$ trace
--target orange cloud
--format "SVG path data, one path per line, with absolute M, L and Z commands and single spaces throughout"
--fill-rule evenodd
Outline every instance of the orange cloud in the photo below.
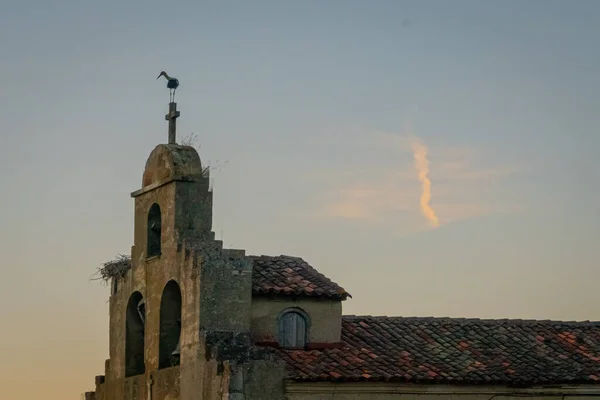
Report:
M 432 226 L 436 227 L 440 225 L 439 219 L 434 210 L 430 205 L 431 197 L 431 181 L 429 177 L 429 162 L 427 156 L 427 147 L 416 139 L 415 138 L 412 144 L 413 155 L 415 160 L 415 164 L 418 174 L 418 178 L 422 185 L 422 192 L 420 198 L 420 208 L 423 215 L 431 224 Z
M 347 201 L 342 201 L 342 202 L 331 204 L 326 206 L 325 214 L 332 217 L 339 217 L 347 219 L 365 219 L 373 216 L 367 207 L 363 204 L 359 202 Z
M 395 225 L 399 234 L 426 230 L 450 223 L 478 216 L 501 212 L 515 212 L 518 206 L 501 201 L 494 190 L 494 185 L 520 170 L 512 166 L 501 165 L 495 166 L 484 165 L 488 161 L 478 149 L 469 147 L 439 146 L 435 148 L 435 160 L 429 160 L 429 148 L 420 140 L 412 135 L 395 135 L 387 133 L 376 132 L 371 135 L 361 135 L 365 145 L 361 147 L 357 135 L 352 142 L 352 148 L 369 148 L 369 160 L 362 163 L 351 162 L 347 165 L 340 165 L 334 169 L 318 169 L 306 171 L 302 178 L 308 181 L 321 186 L 325 191 L 315 191 L 316 209 L 306 210 L 304 217 L 345 219 L 367 224 L 384 225 Z M 347 146 L 340 136 L 337 148 Z
M 351 219 L 364 219 L 375 220 L 386 210 L 407 210 L 411 208 L 406 204 L 410 199 L 406 196 L 398 196 L 398 188 L 381 183 L 378 185 L 369 185 L 359 184 L 343 187 L 328 194 L 329 200 L 324 207 L 321 213 L 325 217 L 335 217 Z

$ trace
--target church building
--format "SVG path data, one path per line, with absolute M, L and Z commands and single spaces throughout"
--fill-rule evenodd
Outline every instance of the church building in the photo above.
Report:
M 195 148 L 175 144 L 176 103 L 169 105 L 169 142 L 157 145 L 147 159 L 140 188 L 131 194 L 135 204 L 134 241 L 130 256 L 106 265 L 110 289 L 109 359 L 105 361 L 104 374 L 95 378 L 95 390 L 85 394 L 86 400 L 386 400 L 443 400 L 458 399 L 486 400 L 507 398 L 572 400 L 600 396 L 600 323 L 514 320 L 487 320 L 454 318 L 384 317 L 343 315 L 343 302 L 350 297 L 348 290 L 321 274 L 303 258 L 281 255 L 247 255 L 243 249 L 225 249 L 212 230 L 212 192 L 209 185 L 209 170 L 204 168 Z

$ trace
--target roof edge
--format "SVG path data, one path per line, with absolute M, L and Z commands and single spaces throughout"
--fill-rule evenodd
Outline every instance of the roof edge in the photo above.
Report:
M 313 390 L 318 393 L 323 393 L 324 390 L 333 390 L 337 393 L 364 391 L 364 393 L 423 394 L 441 395 L 445 394 L 460 395 L 506 395 L 510 396 L 519 395 L 525 396 L 540 395 L 578 395 L 595 396 L 600 395 L 600 385 L 590 382 L 583 382 L 573 381 L 568 383 L 548 384 L 536 384 L 532 383 L 520 385 L 513 385 L 505 383 L 482 383 L 478 384 L 459 382 L 450 383 L 432 382 L 409 383 L 396 380 L 383 380 L 379 379 L 369 380 L 364 379 L 358 380 L 301 380 L 287 377 L 286 382 L 286 389 L 290 393 L 306 393 Z
M 254 297 L 277 298 L 277 297 L 290 298 L 302 298 L 335 300 L 344 301 L 352 297 L 349 293 L 345 292 L 338 294 L 319 293 L 293 292 L 289 292 L 287 293 L 283 291 L 269 290 L 265 290 L 259 289 L 257 290 L 253 288 L 252 293 Z
M 384 319 L 391 320 L 421 321 L 444 322 L 484 323 L 489 324 L 501 324 L 505 323 L 512 324 L 560 324 L 567 325 L 571 324 L 578 325 L 591 325 L 600 326 L 600 321 L 583 320 L 579 321 L 572 320 L 570 321 L 544 319 L 546 320 L 528 319 L 516 319 L 504 318 L 500 319 L 486 318 L 450 317 L 439 317 L 429 316 L 425 317 L 415 316 L 406 317 L 402 316 L 368 315 L 343 315 L 342 318 L 348 320 L 366 320 L 364 319 L 380 320 Z

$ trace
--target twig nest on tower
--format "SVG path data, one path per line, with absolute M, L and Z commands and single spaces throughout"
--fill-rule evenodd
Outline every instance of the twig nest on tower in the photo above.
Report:
M 111 279 L 123 277 L 131 267 L 131 259 L 128 255 L 119 254 L 116 259 L 106 262 L 100 267 L 97 269 L 96 273 L 92 276 L 91 280 L 100 280 L 107 284 Z

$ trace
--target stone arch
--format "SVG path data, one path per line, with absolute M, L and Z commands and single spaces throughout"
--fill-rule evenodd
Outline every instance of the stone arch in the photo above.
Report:
M 286 348 L 304 348 L 309 341 L 309 334 L 311 321 L 309 315 L 302 309 L 294 307 L 295 308 L 287 308 L 280 313 L 277 319 L 279 346 Z
M 157 256 L 161 254 L 161 222 L 161 212 L 160 207 L 157 203 L 153 203 L 148 212 L 147 229 L 147 257 Z
M 181 323 L 182 297 L 180 288 L 178 284 L 175 280 L 170 280 L 165 287 L 161 298 L 160 313 L 159 359 L 159 369 L 166 368 L 179 364 L 179 351 L 181 331 Z
M 126 310 L 126 324 L 125 347 L 125 376 L 128 377 L 145 373 L 144 351 L 145 311 L 145 303 L 142 294 L 136 290 L 129 298 Z

